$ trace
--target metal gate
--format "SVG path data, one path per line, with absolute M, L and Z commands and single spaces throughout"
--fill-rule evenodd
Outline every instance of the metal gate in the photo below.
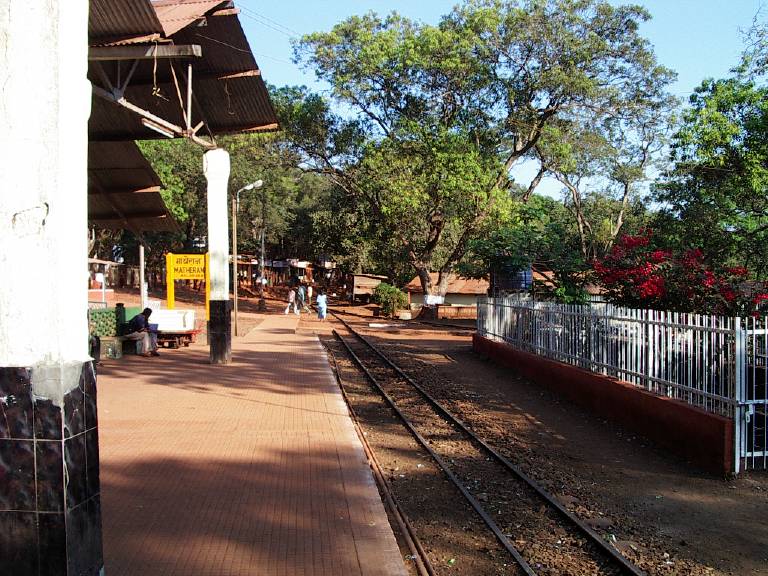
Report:
M 735 473 L 739 473 L 740 469 L 768 469 L 768 326 L 765 319 L 747 318 L 742 320 L 742 327 L 736 329 L 736 382 L 737 408 L 734 415 L 736 451 Z

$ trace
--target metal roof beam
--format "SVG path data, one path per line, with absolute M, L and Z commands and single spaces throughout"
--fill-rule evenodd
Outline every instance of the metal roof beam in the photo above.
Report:
M 146 212 L 134 212 L 124 216 L 120 215 L 89 215 L 89 220 L 95 223 L 99 222 L 104 223 L 122 223 L 126 221 L 146 220 L 162 218 L 167 218 L 168 216 L 167 212 L 151 211 Z
M 211 141 L 206 140 L 197 135 L 196 131 L 188 130 L 165 120 L 130 102 L 124 98 L 106 90 L 92 83 L 92 93 L 98 97 L 113 103 L 129 110 L 143 119 L 142 121 L 147 128 L 155 125 L 164 132 L 167 131 L 169 137 L 186 137 L 206 149 L 212 149 L 216 148 L 216 144 L 211 133 Z M 191 95 L 197 105 L 194 94 Z M 198 104 L 198 110 L 202 108 Z
M 127 109 L 143 118 L 151 121 L 179 136 L 184 136 L 184 129 L 153 114 L 128 101 L 123 97 L 117 97 L 112 93 L 94 84 L 91 89 L 95 95 L 101 98 L 114 103 Z
M 153 193 L 158 193 L 162 190 L 160 186 L 149 186 L 151 187 L 135 188 L 131 187 L 117 188 L 93 189 L 89 190 L 89 195 L 107 194 L 111 195 Z M 102 171 L 108 173 L 118 171 L 115 169 L 107 168 Z M 89 172 L 96 172 L 96 170 L 89 169 Z
M 269 124 L 250 126 L 238 126 L 224 127 L 218 131 L 223 133 L 242 132 L 250 132 L 275 131 L 280 129 L 280 125 L 277 123 L 269 123 Z
M 261 71 L 256 69 L 237 72 L 211 73 L 195 73 L 195 81 L 203 80 L 205 81 L 210 80 L 220 81 L 223 80 L 229 80 L 250 77 L 256 77 L 261 76 Z M 153 85 L 157 84 L 150 79 L 145 80 L 137 81 L 134 80 L 129 84 L 133 87 L 155 86 Z M 172 79 L 163 77 L 156 83 L 163 85 L 172 83 Z
M 202 58 L 202 47 L 196 44 L 188 45 L 156 45 L 89 47 L 88 61 L 146 60 L 179 58 Z
M 239 8 L 229 8 L 225 9 L 221 9 L 213 12 L 209 15 L 213 16 L 236 16 L 241 13 Z

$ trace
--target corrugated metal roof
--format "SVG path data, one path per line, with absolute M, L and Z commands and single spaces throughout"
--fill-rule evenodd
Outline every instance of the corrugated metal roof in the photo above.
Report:
M 472 279 L 459 276 L 451 273 L 448 278 L 448 285 L 446 294 L 462 294 L 479 295 L 487 293 L 489 286 L 488 280 L 482 279 Z M 422 288 L 419 277 L 415 276 L 405 287 L 405 290 L 416 293 L 422 293 Z M 430 273 L 430 278 L 433 285 L 437 285 L 438 277 L 438 273 Z
M 88 214 L 89 222 L 98 227 L 110 229 L 133 229 L 140 232 L 149 231 L 172 231 L 177 229 L 176 223 L 169 214 L 159 191 L 162 184 L 159 178 L 142 154 L 134 142 L 90 142 L 88 153 Z
M 163 33 L 163 28 L 151 4 L 145 0 L 90 0 L 89 25 L 89 44 L 94 45 L 120 41 L 136 37 L 144 37 Z
M 226 1 L 198 1 L 164 0 L 150 4 L 148 0 L 133 0 L 134 5 L 142 2 L 164 14 L 182 14 L 189 24 L 167 39 L 178 45 L 196 44 L 202 46 L 202 58 L 192 60 L 194 101 L 192 126 L 204 118 L 214 135 L 277 128 L 277 119 L 264 82 L 236 14 L 230 10 L 213 15 L 210 10 L 231 5 Z M 139 63 L 125 95 L 128 101 L 166 120 L 183 127 L 183 118 L 171 72 L 169 60 L 146 60 Z M 153 139 L 163 137 L 142 125 L 140 117 L 114 104 L 95 97 L 89 127 L 90 140 L 122 140 Z M 117 65 L 109 62 L 92 63 L 89 69 L 89 77 L 94 84 L 106 88 L 96 66 L 101 65 L 113 82 L 118 76 Z M 184 96 L 186 82 L 185 78 L 188 61 L 173 63 Z M 195 22 L 206 13 L 204 26 L 189 23 Z M 127 66 L 122 65 L 123 75 Z
M 228 0 L 153 0 L 153 6 L 162 25 L 166 36 L 170 36 L 189 25 L 201 19 L 206 13 L 215 8 L 220 6 L 224 7 L 232 3 Z

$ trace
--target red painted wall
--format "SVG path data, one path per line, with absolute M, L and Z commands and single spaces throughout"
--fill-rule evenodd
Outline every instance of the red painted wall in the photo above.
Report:
M 530 380 L 545 387 L 602 417 L 608 418 L 650 439 L 659 445 L 710 472 L 726 475 L 733 471 L 734 429 L 733 420 L 710 413 L 677 400 L 658 396 L 626 382 L 517 350 L 506 344 L 490 340 L 473 334 L 473 347 L 475 352 L 513 369 Z

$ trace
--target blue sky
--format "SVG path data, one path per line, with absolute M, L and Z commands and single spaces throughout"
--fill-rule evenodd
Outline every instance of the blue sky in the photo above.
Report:
M 720 77 L 726 75 L 730 67 L 737 63 L 743 46 L 742 32 L 747 30 L 763 4 L 760 0 L 649 0 L 639 3 L 649 10 L 654 19 L 643 26 L 641 32 L 654 46 L 659 61 L 679 73 L 678 83 L 672 88 L 677 95 L 686 96 L 706 77 Z M 265 79 L 275 85 L 315 85 L 314 74 L 304 72 L 291 63 L 292 55 L 289 36 L 330 29 L 333 25 L 351 15 L 371 11 L 386 13 L 395 10 L 408 17 L 430 23 L 436 23 L 441 15 L 449 11 L 455 2 L 435 0 L 312 0 L 295 0 L 282 2 L 255 0 L 237 0 L 236 4 L 242 9 L 240 18 Z
M 730 68 L 738 63 L 744 44 L 743 34 L 748 30 L 757 14 L 764 21 L 768 15 L 760 0 L 648 0 L 636 2 L 646 7 L 653 19 L 642 26 L 641 32 L 653 45 L 659 62 L 677 72 L 678 80 L 670 89 L 679 97 L 686 98 L 704 78 L 726 76 Z M 237 0 L 236 4 L 241 10 L 240 19 L 265 80 L 274 85 L 306 85 L 321 91 L 325 86 L 317 83 L 313 73 L 304 71 L 293 64 L 290 39 L 310 32 L 328 30 L 336 23 L 352 15 L 373 11 L 383 14 L 394 10 L 410 18 L 433 24 L 456 3 L 451 1 L 429 0 L 297 0 L 287 1 Z M 539 191 L 558 196 L 557 185 L 550 181 L 543 184 Z M 522 169 L 515 177 L 522 183 L 536 172 L 532 167 Z M 610 0 L 615 4 L 627 3 Z

